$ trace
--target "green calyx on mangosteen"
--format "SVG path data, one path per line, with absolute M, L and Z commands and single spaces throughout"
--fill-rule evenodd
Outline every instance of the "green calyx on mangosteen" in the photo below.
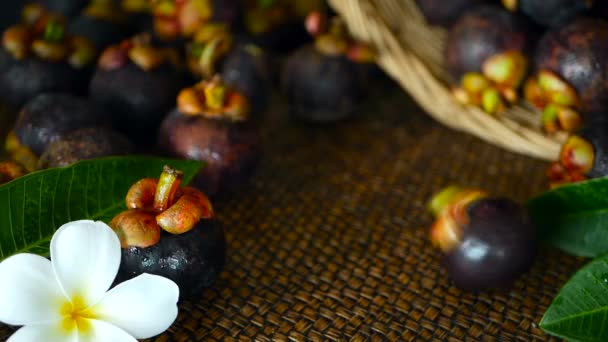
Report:
M 565 23 L 579 15 L 584 13 L 593 7 L 595 0 L 501 0 L 504 6 L 511 11 L 515 11 L 518 9 L 529 17 L 538 24 L 545 27 L 556 27 Z
M 97 70 L 94 75 L 89 90 L 91 99 L 102 108 L 111 113 L 114 127 L 126 135 L 134 142 L 142 144 L 152 144 L 159 125 L 165 115 L 174 105 L 176 96 L 186 80 L 179 67 L 181 61 L 175 49 L 157 47 L 152 44 L 149 35 L 143 34 L 109 47 L 104 51 L 100 58 Z
M 449 1 L 441 0 L 416 0 L 416 4 L 428 22 L 432 25 L 437 25 L 445 27 L 450 27 L 468 8 L 488 2 L 487 0 L 453 0 Z
M 40 169 L 69 166 L 79 161 L 110 156 L 128 155 L 134 151 L 134 147 L 128 139 L 121 134 L 105 127 L 89 127 L 75 130 L 69 133 L 48 145 L 44 153 L 41 155 L 38 167 Z
M 517 102 L 519 98 L 518 91 L 528 70 L 529 61 L 528 57 L 532 40 L 527 23 L 520 18 L 497 6 L 484 5 L 469 10 L 454 24 L 448 35 L 445 53 L 445 59 L 448 70 L 457 84 L 453 89 L 453 93 L 457 101 L 463 104 L 478 106 L 488 113 L 494 114 L 503 110 L 510 104 Z
M 375 61 L 375 53 L 369 46 L 354 40 L 349 36 L 345 26 L 338 18 L 334 18 L 330 23 L 324 15 L 316 12 L 309 15 L 306 25 L 308 29 L 316 37 L 314 46 L 305 46 L 295 51 L 288 59 L 282 74 L 282 86 L 294 116 L 305 121 L 321 123 L 334 122 L 344 119 L 352 114 L 364 95 L 363 86 L 367 80 L 363 77 L 368 70 L 366 66 Z
M 247 98 L 239 92 L 224 84 L 219 76 L 180 91 L 177 101 L 177 108 L 168 115 L 161 125 L 159 136 L 159 147 L 173 157 L 206 161 L 206 165 L 195 179 L 194 185 L 212 196 L 226 190 L 231 190 L 243 184 L 253 172 L 261 151 L 259 131 L 249 120 L 250 108 Z
M 194 36 L 192 40 L 187 46 L 187 63 L 190 70 L 194 75 L 207 78 L 212 76 L 216 73 L 217 65 L 222 58 L 226 56 L 233 47 L 233 37 L 232 33 L 227 25 L 222 23 L 208 23 L 201 26 Z
M 20 162 L 30 171 L 37 169 L 38 158 L 52 142 L 60 139 L 75 130 L 82 128 L 103 126 L 109 123 L 109 116 L 96 108 L 88 101 L 72 95 L 56 93 L 47 93 L 39 95 L 28 101 L 21 111 L 13 128 L 6 141 L 6 148 L 13 159 Z
M 562 185 L 586 180 L 601 177 L 608 175 L 608 124 L 602 120 L 598 120 L 592 124 L 588 123 L 584 126 L 582 130 L 570 136 L 562 146 L 559 158 L 559 160 L 551 164 L 547 170 L 547 174 L 552 188 Z
M 537 245 L 535 229 L 531 224 L 524 209 L 510 199 L 490 197 L 483 191 L 453 187 L 448 187 L 436 195 L 431 201 L 430 207 L 436 219 L 431 230 L 431 239 L 434 245 L 438 246 L 444 254 L 443 261 L 449 276 L 457 287 L 470 291 L 480 291 L 507 286 L 531 267 L 537 252 Z
M 561 130 L 569 132 L 575 132 L 587 118 L 587 113 L 603 113 L 608 106 L 608 66 L 605 62 L 608 58 L 608 22 L 597 19 L 580 18 L 575 20 L 564 26 L 546 32 L 537 45 L 535 57 L 535 66 L 537 71 L 526 83 L 524 93 L 527 100 L 543 111 L 542 123 L 546 131 L 550 133 Z
M 3 32 L 0 53 L 0 87 L 3 91 L 0 97 L 0 101 L 16 110 L 27 101 L 36 95 L 43 92 L 60 92 L 83 93 L 90 76 L 87 70 L 96 57 L 96 50 L 93 44 L 83 37 L 73 36 L 66 33 L 65 22 L 63 18 L 53 14 L 38 5 L 32 4 L 24 7 L 23 14 L 23 22 L 10 27 Z
M 119 237 L 122 249 L 122 256 L 119 274 L 119 279 L 129 279 L 144 273 L 154 274 L 166 277 L 176 282 L 185 296 L 195 295 L 204 287 L 208 287 L 218 276 L 224 264 L 226 244 L 223 230 L 215 219 L 211 204 L 206 196 L 198 190 L 188 187 L 181 188 L 182 173 L 169 167 L 165 167 L 159 179 L 149 178 L 140 180 L 131 187 L 126 197 L 127 210 L 118 215 L 111 221 L 110 225 Z

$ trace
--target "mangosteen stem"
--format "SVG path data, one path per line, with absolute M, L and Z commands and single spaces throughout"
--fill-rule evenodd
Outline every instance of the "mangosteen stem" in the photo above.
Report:
M 207 107 L 214 110 L 220 110 L 224 108 L 227 90 L 225 86 L 223 85 L 219 76 L 215 76 L 208 85 L 204 88 L 205 102 Z
M 181 184 L 183 176 L 182 172 L 172 168 L 169 166 L 165 166 L 161 175 L 159 178 L 154 201 L 154 209 L 159 212 L 162 212 L 168 209 L 174 203 L 175 195 Z

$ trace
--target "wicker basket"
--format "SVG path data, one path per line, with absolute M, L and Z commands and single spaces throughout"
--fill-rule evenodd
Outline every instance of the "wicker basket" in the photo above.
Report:
M 511 108 L 497 116 L 492 116 L 475 107 L 461 105 L 453 99 L 448 83 L 448 75 L 443 65 L 443 51 L 446 34 L 444 29 L 428 25 L 413 0 L 330 0 L 331 5 L 345 20 L 354 36 L 373 45 L 378 51 L 378 64 L 406 90 L 431 115 L 440 122 L 454 129 L 467 132 L 506 149 L 546 160 L 556 160 L 565 135 L 546 136 L 542 131 L 540 125 L 540 113 L 526 103 Z

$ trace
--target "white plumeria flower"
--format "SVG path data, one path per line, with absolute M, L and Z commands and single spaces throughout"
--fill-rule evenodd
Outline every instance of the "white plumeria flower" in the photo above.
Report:
M 145 274 L 120 284 L 108 291 L 118 272 L 121 256 L 120 242 L 116 234 L 105 223 L 89 221 L 75 221 L 62 226 L 54 235 L 51 241 L 51 260 L 32 254 L 17 254 L 0 263 L 0 321 L 10 325 L 24 326 L 12 335 L 8 341 L 13 342 L 38 341 L 53 342 L 57 341 L 80 342 L 97 341 L 130 342 L 158 335 L 170 327 L 177 317 L 178 286 L 171 280 L 157 276 Z

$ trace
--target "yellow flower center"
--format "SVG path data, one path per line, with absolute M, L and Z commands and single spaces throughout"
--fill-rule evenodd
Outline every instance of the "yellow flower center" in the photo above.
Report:
M 61 315 L 63 318 L 60 325 L 65 332 L 70 332 L 77 328 L 80 333 L 90 331 L 91 327 L 90 319 L 97 319 L 96 315 L 86 304 L 84 300 L 81 296 L 74 296 L 71 301 L 66 301 L 61 307 Z

